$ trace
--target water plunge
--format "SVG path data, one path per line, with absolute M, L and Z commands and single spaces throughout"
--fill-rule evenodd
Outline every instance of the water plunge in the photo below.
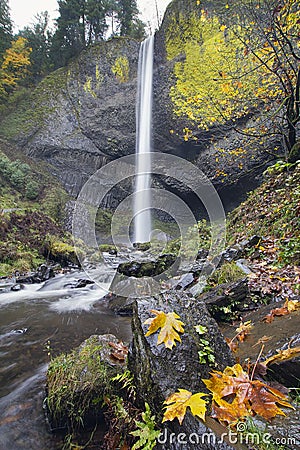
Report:
M 153 63 L 154 36 L 149 36 L 141 45 L 139 57 L 138 74 L 138 90 L 136 112 L 136 178 L 134 198 L 134 242 L 149 242 L 152 229 L 151 210 L 151 193 L 150 189 L 151 181 L 151 145 L 152 117 Z

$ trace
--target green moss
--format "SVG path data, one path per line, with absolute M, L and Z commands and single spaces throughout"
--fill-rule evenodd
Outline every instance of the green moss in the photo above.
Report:
M 8 276 L 12 274 L 13 273 L 13 269 L 11 265 L 9 264 L 4 263 L 0 263 L 0 275 L 1 277 L 6 276 Z
M 112 72 L 120 83 L 123 83 L 128 82 L 129 78 L 129 69 L 130 71 L 128 58 L 125 56 L 121 56 L 117 58 L 116 59 L 112 68 L 111 67 Z
M 68 431 L 73 432 L 83 426 L 86 415 L 92 411 L 99 414 L 103 401 L 104 397 L 111 392 L 111 379 L 123 370 L 122 366 L 107 363 L 107 358 L 111 351 L 109 344 L 109 336 L 107 341 L 101 341 L 98 336 L 93 336 L 88 339 L 79 347 L 75 349 L 68 354 L 63 354 L 51 360 L 47 374 L 47 405 L 53 422 L 58 424 L 67 423 Z
M 249 194 L 248 199 L 244 202 L 229 215 L 229 219 L 227 225 L 228 242 L 229 244 L 249 238 L 256 234 L 272 240 L 277 244 L 273 246 L 278 249 L 277 262 L 284 265 L 289 264 L 299 264 L 300 258 L 300 225 L 298 209 L 300 200 L 300 193 L 299 189 L 300 181 L 300 162 L 294 166 L 292 170 L 286 171 L 282 170 L 282 165 L 278 165 L 271 168 L 266 172 L 266 181 L 257 189 Z
M 52 260 L 56 261 L 63 265 L 64 265 L 70 262 L 76 265 L 80 264 L 79 263 L 75 249 L 68 239 L 63 240 L 56 236 L 49 235 L 46 240 L 47 240 L 46 246 L 48 250 L 48 257 Z M 77 247 L 77 252 L 80 251 Z
M 223 264 L 220 268 L 216 270 L 213 274 L 208 280 L 207 284 L 211 286 L 213 285 L 217 285 L 225 283 L 232 283 L 239 280 L 240 279 L 245 277 L 245 275 L 243 271 L 238 267 L 234 261 L 232 262 L 227 262 Z
M 18 103 L 18 107 L 13 110 L 10 114 L 3 115 L 1 123 L 1 134 L 4 138 L 11 139 L 21 135 L 35 132 L 38 128 L 42 127 L 49 116 L 57 110 L 57 101 L 59 96 L 66 87 L 67 77 L 67 71 L 64 69 L 59 69 L 45 78 L 44 78 L 34 91 L 30 93 Z
M 116 252 L 118 250 L 116 246 L 112 244 L 103 244 L 99 245 L 99 251 L 102 252 Z

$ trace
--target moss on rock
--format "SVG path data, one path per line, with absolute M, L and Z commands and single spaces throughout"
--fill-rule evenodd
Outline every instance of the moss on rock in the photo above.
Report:
M 118 374 L 123 373 L 124 368 L 124 364 L 118 362 L 111 357 L 112 349 L 110 343 L 118 344 L 117 337 L 108 334 L 100 336 L 94 335 L 89 338 L 78 347 L 67 354 L 62 354 L 51 360 L 47 373 L 47 394 L 46 403 L 52 428 L 66 428 L 69 432 L 73 432 L 89 422 L 97 422 L 101 413 L 101 409 L 103 402 L 105 396 L 112 393 L 113 389 L 111 379 Z

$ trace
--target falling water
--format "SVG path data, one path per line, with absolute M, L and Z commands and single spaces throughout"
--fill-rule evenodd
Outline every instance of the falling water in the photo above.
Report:
M 136 113 L 136 126 L 137 130 L 136 145 L 136 179 L 134 201 L 134 242 L 149 242 L 152 228 L 151 219 L 151 193 L 150 189 L 151 181 L 151 143 L 152 111 L 153 57 L 154 37 L 150 36 L 141 45 L 139 57 L 138 74 L 138 91 Z

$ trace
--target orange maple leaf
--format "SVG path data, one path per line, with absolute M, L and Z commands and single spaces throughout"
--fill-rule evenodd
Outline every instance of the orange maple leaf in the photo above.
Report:
M 252 380 L 239 364 L 237 364 L 231 367 L 227 367 L 224 372 L 214 371 L 210 379 L 203 380 L 208 389 L 212 392 L 213 398 L 212 408 L 214 412 L 213 416 L 220 420 L 228 423 L 232 423 L 247 416 L 252 416 L 257 414 L 268 420 L 278 415 L 285 415 L 278 405 L 293 408 L 287 400 L 286 396 L 279 391 L 258 380 Z

